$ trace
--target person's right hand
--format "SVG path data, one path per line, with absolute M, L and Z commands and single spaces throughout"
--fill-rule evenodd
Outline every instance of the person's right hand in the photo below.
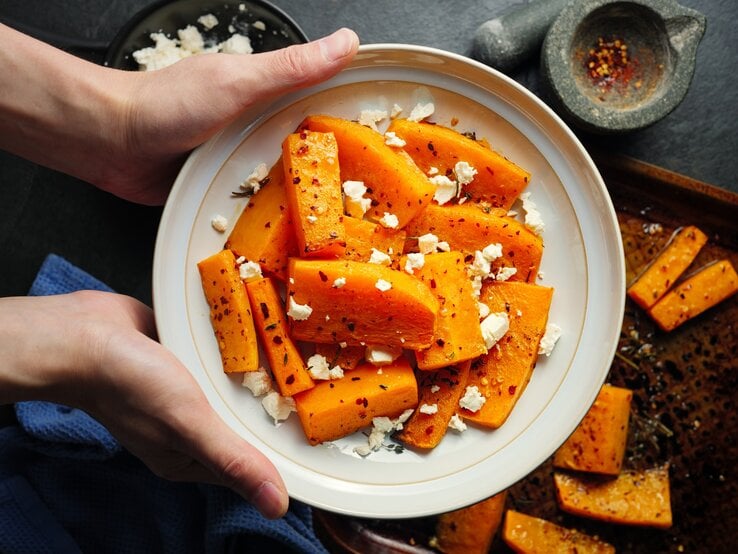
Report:
M 219 418 L 188 371 L 172 353 L 156 342 L 153 315 L 149 308 L 132 298 L 110 293 L 85 291 L 56 296 L 0 298 L 0 373 L 0 404 L 35 399 L 49 400 L 85 410 L 102 424 L 132 453 L 141 459 L 155 474 L 171 480 L 206 482 L 228 486 L 252 503 L 268 518 L 282 517 L 288 506 L 287 492 L 278 472 L 266 457 L 240 437 Z

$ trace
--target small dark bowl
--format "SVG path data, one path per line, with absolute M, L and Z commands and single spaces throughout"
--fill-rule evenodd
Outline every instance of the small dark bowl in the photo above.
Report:
M 611 133 L 631 131 L 651 125 L 671 112 L 685 97 L 694 72 L 696 50 L 705 29 L 705 18 L 696 11 L 682 7 L 671 0 L 585 0 L 568 4 L 552 25 L 544 42 L 542 54 L 542 73 L 552 101 L 565 119 L 583 130 L 599 133 Z M 597 53 L 601 53 L 609 46 L 616 53 L 604 61 L 616 61 L 619 65 L 609 64 L 609 75 L 597 74 L 602 62 L 593 60 Z M 598 46 L 598 40 L 604 41 L 605 46 Z
M 197 25 L 196 21 L 201 15 L 212 14 L 218 18 L 219 24 L 210 31 L 205 31 L 201 26 L 197 26 L 205 37 L 217 41 L 224 41 L 232 35 L 227 26 L 232 25 L 237 31 L 248 35 L 255 53 L 275 50 L 294 44 L 305 43 L 308 39 L 304 32 L 291 17 L 278 8 L 263 0 L 163 0 L 154 3 L 137 13 L 118 33 L 108 49 L 104 62 L 107 66 L 128 70 L 138 70 L 138 65 L 131 55 L 134 51 L 154 45 L 149 34 L 156 32 L 162 32 L 170 37 L 176 37 L 176 31 L 190 25 Z M 266 27 L 265 31 L 258 30 L 251 25 L 257 20 L 263 22 Z

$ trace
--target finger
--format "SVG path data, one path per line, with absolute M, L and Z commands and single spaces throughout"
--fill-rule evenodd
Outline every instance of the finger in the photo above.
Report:
M 189 439 L 196 449 L 192 454 L 209 472 L 217 478 L 219 483 L 232 489 L 251 503 L 267 518 L 279 518 L 287 511 L 289 501 L 286 488 L 276 469 L 266 457 L 254 447 L 246 442 L 232 430 L 213 412 L 205 422 L 201 416 L 198 424 L 190 426 Z
M 324 38 L 306 44 L 293 46 L 275 51 L 254 55 L 244 77 L 247 82 L 245 89 L 258 94 L 259 99 L 268 98 L 294 89 L 312 85 L 330 78 L 341 70 L 352 60 L 358 49 L 359 43 L 358 37 L 352 30 L 343 28 Z

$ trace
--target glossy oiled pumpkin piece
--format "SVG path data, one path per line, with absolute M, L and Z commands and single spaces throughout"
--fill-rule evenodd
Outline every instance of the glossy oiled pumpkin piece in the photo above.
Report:
M 640 306 L 646 310 L 652 307 L 671 287 L 692 262 L 702 247 L 707 241 L 707 237 L 701 230 L 694 226 L 690 226 L 679 229 L 665 248 L 627 290 L 628 295 Z
M 489 352 L 473 362 L 467 386 L 476 386 L 486 401 L 479 411 L 471 412 L 465 409 L 461 411 L 462 417 L 488 427 L 496 428 L 504 423 L 529 381 L 538 356 L 538 345 L 545 331 L 553 288 L 527 283 L 509 282 L 493 282 L 483 285 L 480 301 L 488 305 L 492 313 L 508 313 L 509 330 Z
M 548 521 L 511 510 L 507 510 L 503 529 L 503 540 L 513 551 L 522 554 L 615 554 L 615 549 L 612 545 L 578 531 L 562 527 Z
M 314 383 L 306 368 L 299 351 L 289 335 L 287 322 L 282 301 L 275 286 L 269 278 L 264 278 L 246 283 L 247 292 L 252 306 L 255 326 L 263 348 L 268 358 L 272 374 L 282 396 L 290 396 L 313 387 Z
M 298 250 L 292 221 L 285 190 L 283 165 L 281 157 L 270 170 L 267 178 L 268 182 L 261 187 L 257 193 L 253 195 L 239 217 L 223 248 L 232 250 L 237 257 L 242 256 L 253 262 L 258 262 L 264 272 L 273 275 L 283 281 L 286 280 L 288 258 L 297 255 Z
M 555 473 L 554 478 L 559 505 L 564 511 L 581 516 L 615 523 L 662 528 L 669 528 L 672 524 L 668 466 L 641 471 L 630 470 L 621 472 L 615 479 L 590 475 L 579 475 Z
M 381 345 L 416 349 L 430 346 L 434 336 L 439 306 L 436 298 L 425 284 L 406 273 L 377 264 L 340 260 L 314 260 L 292 259 L 289 266 L 288 315 L 292 306 L 305 306 L 302 310 L 307 316 L 292 317 L 291 333 L 295 339 L 313 342 Z M 296 313 L 300 308 L 294 307 L 291 313 Z
M 499 527 L 502 520 L 507 493 L 505 491 L 487 499 L 456 511 L 444 513 L 438 516 L 435 530 L 437 547 L 443 554 L 486 554 Z
M 421 169 L 427 174 L 431 168 L 436 168 L 441 175 L 452 174 L 455 166 L 459 162 L 468 162 L 477 172 L 472 181 L 463 187 L 463 194 L 472 202 L 484 201 L 495 207 L 509 209 L 530 180 L 530 173 L 478 142 L 452 129 L 437 125 L 395 118 L 388 129 L 406 142 L 404 149 Z
M 294 224 L 298 248 L 300 256 L 310 256 L 337 257 L 343 252 L 345 245 L 345 231 L 343 225 L 343 206 L 337 146 L 333 133 L 321 133 L 304 130 L 287 136 L 283 144 L 283 158 L 286 194 Z
M 234 255 L 230 250 L 224 250 L 199 262 L 198 266 L 204 293 L 210 307 L 210 318 L 222 359 L 223 369 L 226 373 L 236 372 L 255 371 L 259 366 L 258 348 L 251 307 L 245 286 L 241 280 Z
M 487 352 L 479 323 L 479 313 L 471 282 L 468 276 L 463 253 L 456 251 L 425 255 L 422 268 L 414 270 L 415 275 L 428 286 L 439 302 L 439 315 L 433 342 L 428 348 L 416 351 L 418 369 L 433 370 L 475 358 Z
M 372 206 L 367 214 L 375 220 L 380 220 L 387 212 L 398 218 L 398 228 L 402 228 L 411 219 L 425 206 L 429 204 L 435 191 L 435 187 L 407 154 L 401 150 L 397 150 L 385 144 L 385 138 L 377 132 L 363 125 L 350 121 L 323 115 L 315 115 L 306 118 L 299 128 L 323 132 L 332 132 L 338 144 L 342 180 L 362 181 L 368 189 L 367 196 L 372 199 Z
M 351 370 L 357 367 L 365 358 L 366 347 L 362 346 L 351 346 L 346 344 L 330 343 L 315 343 L 315 353 L 326 358 L 329 367 L 333 367 L 338 366 L 345 370 Z
M 417 385 L 413 370 L 403 357 L 391 364 L 383 366 L 381 374 L 374 365 L 363 364 L 339 379 L 317 383 L 315 387 L 294 396 L 297 412 L 309 443 L 313 445 L 345 436 L 372 424 L 372 418 L 383 416 L 395 418 L 407 409 L 413 409 L 417 403 Z
M 388 229 L 370 221 L 347 216 L 343 219 L 346 232 L 346 248 L 342 258 L 357 261 L 368 262 L 372 254 L 372 250 L 375 249 L 393 258 L 398 257 L 403 252 L 406 234 L 403 230 Z
M 650 309 L 649 314 L 663 331 L 670 331 L 715 305 L 738 292 L 738 275 L 729 260 L 725 259 L 704 268 L 671 290 L 658 302 Z
M 556 452 L 553 459 L 554 466 L 566 469 L 612 475 L 617 475 L 621 468 L 626 445 L 631 402 L 633 394 L 630 390 L 605 384 L 600 391 L 594 403 L 575 431 Z
M 446 241 L 452 250 L 457 250 L 470 254 L 483 249 L 491 243 L 498 243 L 503 246 L 502 257 L 494 262 L 493 268 L 514 267 L 517 271 L 509 280 L 535 282 L 543 252 L 543 240 L 515 219 L 469 204 L 446 206 L 432 204 L 416 216 L 405 228 L 408 236 L 416 238 L 428 233 L 434 234 L 442 241 Z

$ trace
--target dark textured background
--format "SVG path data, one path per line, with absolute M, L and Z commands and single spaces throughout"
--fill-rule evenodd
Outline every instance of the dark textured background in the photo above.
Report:
M 160 209 L 135 206 L 98 191 L 87 184 L 0 152 L 0 295 L 25 295 L 44 256 L 50 251 L 61 255 L 110 284 L 117 290 L 150 302 L 150 277 L 154 243 Z M 586 141 L 738 192 L 738 80 L 735 76 L 738 59 L 733 27 L 738 15 L 737 0 L 681 0 L 682 4 L 698 10 L 707 16 L 707 30 L 698 51 L 698 61 L 693 83 L 683 103 L 666 118 L 650 128 L 619 137 L 597 138 L 582 136 Z M 363 43 L 396 42 L 426 45 L 464 54 L 470 51 L 471 37 L 479 24 L 522 2 L 514 0 L 352 0 L 273 0 L 275 4 L 291 15 L 312 39 L 346 25 L 357 30 Z M 101 62 L 106 46 L 130 17 L 150 3 L 145 0 L 3 0 L 0 4 L 0 20 L 30 31 L 90 60 Z M 539 93 L 537 59 L 511 75 L 534 92 Z M 86 47 L 70 47 L 84 42 Z

